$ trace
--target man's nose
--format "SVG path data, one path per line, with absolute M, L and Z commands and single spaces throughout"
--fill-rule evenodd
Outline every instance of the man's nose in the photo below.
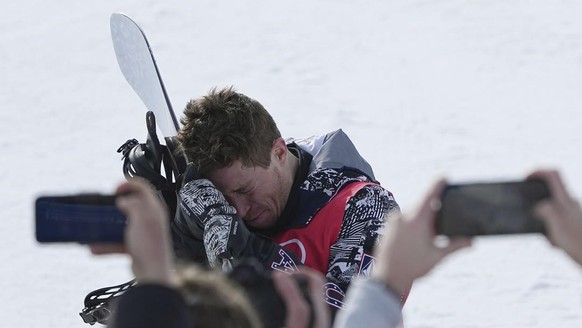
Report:
M 237 211 L 237 213 L 240 217 L 244 219 L 248 214 L 250 209 L 250 205 L 248 201 L 247 201 L 242 197 L 235 197 L 231 200 L 233 205 Z

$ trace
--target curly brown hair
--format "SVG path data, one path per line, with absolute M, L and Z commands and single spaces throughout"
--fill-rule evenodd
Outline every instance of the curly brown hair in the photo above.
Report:
M 181 120 L 182 126 L 177 136 L 181 150 L 202 176 L 214 170 L 226 167 L 238 159 L 246 166 L 253 166 L 268 167 L 270 163 L 270 155 L 273 143 L 281 134 L 272 117 L 259 102 L 235 91 L 234 87 L 230 86 L 219 90 L 215 88 L 211 89 L 208 95 L 190 101 L 187 105 Z

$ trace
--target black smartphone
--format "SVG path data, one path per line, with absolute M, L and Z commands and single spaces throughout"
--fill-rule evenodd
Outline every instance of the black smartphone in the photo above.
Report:
M 41 243 L 74 242 L 83 244 L 96 243 L 122 243 L 127 220 L 124 214 L 118 210 L 115 204 L 116 195 L 88 194 L 80 194 L 76 195 L 52 196 L 42 196 L 37 198 L 35 204 L 35 226 L 36 240 Z
M 454 184 L 446 186 L 441 197 L 441 206 L 437 214 L 436 223 L 436 232 L 440 235 L 451 236 L 470 236 L 529 233 L 545 233 L 545 228 L 543 222 L 536 218 L 533 212 L 533 206 L 539 201 L 550 196 L 549 188 L 543 180 L 526 180 L 524 181 L 481 183 Z

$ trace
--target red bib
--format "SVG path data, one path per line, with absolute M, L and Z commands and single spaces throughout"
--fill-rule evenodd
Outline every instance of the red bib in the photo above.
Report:
M 375 184 L 371 182 L 353 182 L 342 188 L 324 207 L 317 211 L 308 224 L 304 227 L 287 230 L 273 237 L 273 239 L 285 249 L 292 252 L 297 255 L 303 264 L 320 272 L 326 274 L 328 270 L 329 266 L 330 247 L 337 241 L 343 221 L 346 206 L 349 199 L 357 193 L 364 185 Z

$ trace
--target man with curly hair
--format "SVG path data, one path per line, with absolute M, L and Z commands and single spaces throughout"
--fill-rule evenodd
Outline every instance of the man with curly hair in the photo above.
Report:
M 177 236 L 174 240 L 177 256 L 216 266 L 227 267 L 246 257 L 258 258 L 269 270 L 292 271 L 302 264 L 322 272 L 328 279 L 325 292 L 327 303 L 341 309 L 348 285 L 355 276 L 368 274 L 373 265 L 372 250 L 389 213 L 400 210 L 392 195 L 376 181 L 370 166 L 360 155 L 343 130 L 337 130 L 320 137 L 304 139 L 283 139 L 271 116 L 259 102 L 235 91 L 231 86 L 220 90 L 214 89 L 205 96 L 188 102 L 181 121 L 182 125 L 177 137 L 181 150 L 188 159 L 191 178 L 185 181 L 179 193 L 179 207 L 172 228 Z

